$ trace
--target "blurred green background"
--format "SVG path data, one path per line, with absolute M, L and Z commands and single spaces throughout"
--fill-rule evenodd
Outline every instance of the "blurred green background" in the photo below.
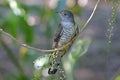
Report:
M 57 16 L 56 12 L 64 9 L 70 10 L 73 12 L 75 19 L 76 23 L 79 25 L 80 29 L 85 22 L 86 22 L 90 15 L 92 11 L 97 0 L 0 0 L 0 28 L 7 32 L 13 36 L 20 41 L 29 45 L 33 46 L 37 48 L 47 49 L 51 49 L 52 41 L 54 35 L 60 20 L 58 14 Z M 117 15 L 115 18 L 115 23 L 113 31 L 114 36 L 112 38 L 111 50 L 109 51 L 108 52 L 107 44 L 108 42 L 107 31 L 110 26 L 109 25 L 109 20 L 111 17 L 112 10 L 112 6 L 114 6 L 110 1 L 106 0 L 106 2 L 102 0 L 101 1 L 94 16 L 87 27 L 85 31 L 81 34 L 81 38 L 79 39 L 84 39 L 76 44 L 84 45 L 82 43 L 85 45 L 89 45 L 89 43 L 92 39 L 92 44 L 88 47 L 81 46 L 80 48 L 77 47 L 71 52 L 76 53 L 80 53 L 81 48 L 85 49 L 86 54 L 82 56 L 80 55 L 78 54 L 73 56 L 76 62 L 72 66 L 74 65 L 74 69 L 71 74 L 67 74 L 68 77 L 73 76 L 73 80 L 120 80 L 119 76 L 120 74 L 120 32 L 120 26 L 119 28 L 120 22 L 120 15 L 119 10 Z M 0 34 L 0 80 L 31 80 L 33 76 L 34 66 L 33 61 L 40 56 L 44 55 L 44 53 L 37 52 L 26 48 L 18 46 L 17 43 L 12 40 L 6 36 L 2 34 Z M 64 64 L 65 62 L 68 60 L 64 59 Z M 76 56 L 78 55 L 81 57 L 80 58 Z M 84 40 L 87 41 L 87 42 L 82 41 Z

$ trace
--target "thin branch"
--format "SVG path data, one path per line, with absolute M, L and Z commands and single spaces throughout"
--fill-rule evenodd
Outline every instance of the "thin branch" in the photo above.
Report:
M 98 0 L 93 10 L 91 15 L 86 22 L 80 31 L 81 34 L 86 28 L 88 24 L 92 18 L 95 13 L 95 12 L 100 1 L 101 0 Z
M 7 36 L 18 43 L 19 45 L 25 47 L 36 51 L 48 53 L 62 50 L 65 48 L 63 47 L 62 47 L 54 49 L 46 50 L 33 47 L 30 46 L 26 44 L 23 44 L 23 43 L 19 41 L 8 33 L 4 31 L 1 29 L 0 28 L 0 32 L 5 35 Z M 80 31 L 80 32 L 76 37 L 80 35 L 80 33 L 82 33 L 85 29 L 92 18 L 95 12 L 100 1 L 101 0 L 98 0 L 94 8 L 90 17 L 89 18 Z M 71 41 L 67 43 L 66 46 L 69 46 L 71 43 Z
M 4 29 L 0 29 L 0 32 L 5 35 L 7 36 L 16 42 L 17 42 L 18 45 L 31 49 L 36 51 L 43 52 L 47 52 L 45 53 L 50 52 L 58 51 L 63 49 L 63 47 L 55 49 L 47 50 L 37 48 L 29 46 L 30 45 L 24 44 L 12 36 L 8 33 L 4 31 L 2 30 Z

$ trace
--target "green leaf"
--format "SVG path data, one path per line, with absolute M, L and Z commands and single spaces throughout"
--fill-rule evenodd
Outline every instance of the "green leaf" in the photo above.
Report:
M 12 36 L 16 37 L 17 36 L 18 22 L 19 18 L 11 12 L 10 12 L 7 18 L 6 17 L 6 22 L 5 20 L 4 24 L 2 28 L 8 31 Z
M 85 54 L 86 54 L 87 51 L 91 43 L 91 40 L 89 39 L 84 39 L 82 40 L 78 40 L 73 47 L 69 55 L 69 60 L 71 61 L 71 65 L 74 65 L 79 58 Z
M 21 74 L 9 74 L 5 75 L 5 80 L 29 80 L 29 79 Z
M 73 73 L 72 75 L 74 67 L 78 59 L 84 55 L 85 55 L 88 50 L 89 47 L 91 43 L 91 40 L 89 39 L 82 39 L 84 40 L 79 40 L 74 44 L 72 49 L 68 55 L 69 56 L 65 58 L 63 62 L 64 68 L 66 72 L 67 78 L 67 80 L 73 80 Z M 67 67 L 67 69 L 65 65 L 69 66 Z
M 29 25 L 27 23 L 24 18 L 25 17 L 20 17 L 19 23 L 20 31 L 23 33 L 25 41 L 29 44 L 33 42 L 34 37 L 33 28 Z
M 116 80 L 120 80 L 120 76 L 118 76 L 114 79 Z

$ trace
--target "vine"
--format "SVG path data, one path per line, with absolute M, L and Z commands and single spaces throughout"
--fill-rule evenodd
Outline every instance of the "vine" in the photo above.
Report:
M 109 27 L 107 31 L 108 31 L 108 47 L 110 47 L 112 40 L 113 32 L 115 25 L 114 25 L 116 21 L 115 22 L 116 18 L 117 15 L 120 2 L 120 0 L 115 1 L 117 0 L 112 0 L 112 2 L 113 4 L 111 17 L 109 21 Z

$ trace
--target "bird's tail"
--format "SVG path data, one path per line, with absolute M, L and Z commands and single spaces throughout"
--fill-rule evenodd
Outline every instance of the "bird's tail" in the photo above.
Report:
M 50 55 L 50 60 L 49 58 L 50 62 L 50 67 L 48 71 L 48 74 L 55 74 L 57 71 L 59 66 L 63 64 L 61 64 L 61 59 L 63 55 L 65 52 L 66 51 L 57 51 L 55 52 Z

